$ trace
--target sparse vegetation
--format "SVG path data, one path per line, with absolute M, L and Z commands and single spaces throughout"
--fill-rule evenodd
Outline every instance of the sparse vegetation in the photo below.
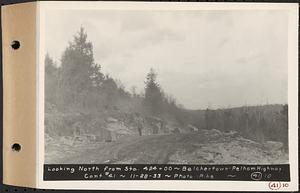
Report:
M 127 157 L 122 156 L 118 151 L 124 147 L 140 149 L 139 153 L 148 153 L 156 156 L 152 151 L 156 143 L 159 148 L 163 148 L 162 142 L 169 151 L 163 161 L 155 159 L 162 156 L 152 157 L 153 163 L 170 162 L 171 157 L 185 155 L 198 151 L 199 142 L 192 143 L 187 141 L 173 145 L 176 140 L 201 140 L 207 141 L 211 134 L 205 131 L 218 130 L 221 134 L 215 143 L 221 143 L 226 134 L 237 135 L 231 138 L 235 140 L 237 136 L 254 141 L 253 144 L 260 144 L 259 151 L 263 152 L 264 144 L 269 141 L 275 141 L 283 144 L 283 153 L 288 151 L 288 106 L 284 104 L 253 106 L 245 106 L 236 108 L 220 109 L 188 110 L 176 102 L 176 98 L 164 92 L 157 79 L 158 75 L 152 67 L 145 78 L 145 89 L 143 94 L 137 94 L 136 87 L 132 87 L 128 92 L 121 81 L 116 79 L 111 75 L 102 73 L 100 64 L 95 63 L 93 53 L 93 44 L 87 41 L 87 35 L 82 27 L 62 54 L 61 65 L 58 66 L 48 53 L 45 58 L 45 123 L 46 143 L 53 141 L 57 143 L 62 140 L 64 144 L 69 140 L 72 147 L 76 142 L 85 140 L 97 143 L 105 143 L 90 151 L 98 151 L 99 147 L 110 149 L 117 154 L 117 161 L 126 161 Z M 143 131 L 137 130 L 137 121 L 139 116 L 142 117 Z M 52 151 L 50 145 L 46 151 L 48 158 Z M 133 155 L 138 160 L 147 155 Z M 99 158 L 98 161 L 105 161 L 112 158 Z M 144 146 L 139 142 L 144 139 Z M 147 141 L 153 145 L 151 149 Z M 212 140 L 204 144 L 212 144 Z M 158 143 L 152 141 L 163 140 Z M 199 162 L 194 160 L 188 163 Z M 118 141 L 112 144 L 108 142 Z M 191 152 L 185 152 L 188 148 Z M 196 132 L 197 134 L 186 134 Z

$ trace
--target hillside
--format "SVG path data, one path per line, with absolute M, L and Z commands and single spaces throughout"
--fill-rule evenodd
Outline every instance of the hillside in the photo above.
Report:
M 83 135 L 90 135 L 100 141 L 111 141 L 118 140 L 120 136 L 129 135 L 138 135 L 138 125 L 141 125 L 141 135 L 145 135 L 179 133 L 188 133 L 193 131 L 217 129 L 223 132 L 236 132 L 241 136 L 260 143 L 267 141 L 277 141 L 282 142 L 287 151 L 288 141 L 287 106 L 283 105 L 265 105 L 263 106 L 242 107 L 230 109 L 204 110 L 193 111 L 187 110 L 181 110 L 179 118 L 166 113 L 156 116 L 151 116 L 147 114 L 124 112 L 120 110 L 109 109 L 103 112 L 93 113 L 63 113 L 52 109 L 47 111 L 45 115 L 45 122 L 46 134 L 53 138 L 62 137 L 68 137 L 72 138 Z
M 90 163 L 252 163 L 287 162 L 286 154 L 288 150 L 288 104 L 249 106 L 221 109 L 190 110 L 184 108 L 172 93 L 166 93 L 158 80 L 156 70 L 151 67 L 144 79 L 139 79 L 140 83 L 144 83 L 144 89 L 138 94 L 134 86 L 130 91 L 123 85 L 122 81 L 109 74 L 104 74 L 100 64 L 96 63 L 94 59 L 92 42 L 87 41 L 87 33 L 82 27 L 63 52 L 59 65 L 47 54 L 45 58 L 45 118 L 44 122 L 46 147 L 46 163 L 71 163 L 75 162 Z M 275 146 L 276 151 L 274 151 L 270 146 Z M 194 93 L 183 93 L 191 96 Z

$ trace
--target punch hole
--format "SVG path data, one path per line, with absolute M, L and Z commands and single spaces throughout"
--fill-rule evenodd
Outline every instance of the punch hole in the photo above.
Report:
M 20 48 L 20 42 L 16 40 L 14 40 L 13 42 L 12 40 L 11 46 L 14 50 L 15 48 L 15 50 Z
M 21 149 L 21 145 L 17 143 L 14 143 L 11 148 L 12 148 L 13 151 L 19 152 Z

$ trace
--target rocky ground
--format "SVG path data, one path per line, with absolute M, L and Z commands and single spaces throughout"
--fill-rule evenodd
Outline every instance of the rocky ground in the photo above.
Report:
M 244 138 L 234 133 L 223 133 L 215 129 L 210 131 L 202 130 L 198 132 L 161 135 L 135 136 L 124 136 L 116 141 L 108 142 L 81 142 L 74 144 L 68 144 L 65 139 L 48 139 L 45 147 L 45 163 L 52 164 L 85 164 L 100 164 L 104 163 L 127 164 L 259 164 L 280 164 L 288 162 L 288 154 L 284 151 L 280 142 L 272 142 L 258 143 Z

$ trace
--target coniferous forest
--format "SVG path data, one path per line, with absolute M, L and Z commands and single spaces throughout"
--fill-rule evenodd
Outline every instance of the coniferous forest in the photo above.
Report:
M 287 163 L 288 147 L 288 104 L 263 104 L 255 106 L 244 106 L 231 108 L 188 110 L 170 93 L 166 93 L 157 78 L 159 75 L 154 68 L 150 68 L 143 81 L 144 85 L 144 92 L 138 92 L 135 87 L 126 88 L 119 79 L 112 74 L 104 74 L 100 65 L 94 61 L 93 43 L 88 41 L 84 28 L 80 28 L 78 32 L 67 46 L 61 56 L 59 65 L 48 53 L 45 57 L 45 120 L 46 162 L 53 163 L 203 163 Z

